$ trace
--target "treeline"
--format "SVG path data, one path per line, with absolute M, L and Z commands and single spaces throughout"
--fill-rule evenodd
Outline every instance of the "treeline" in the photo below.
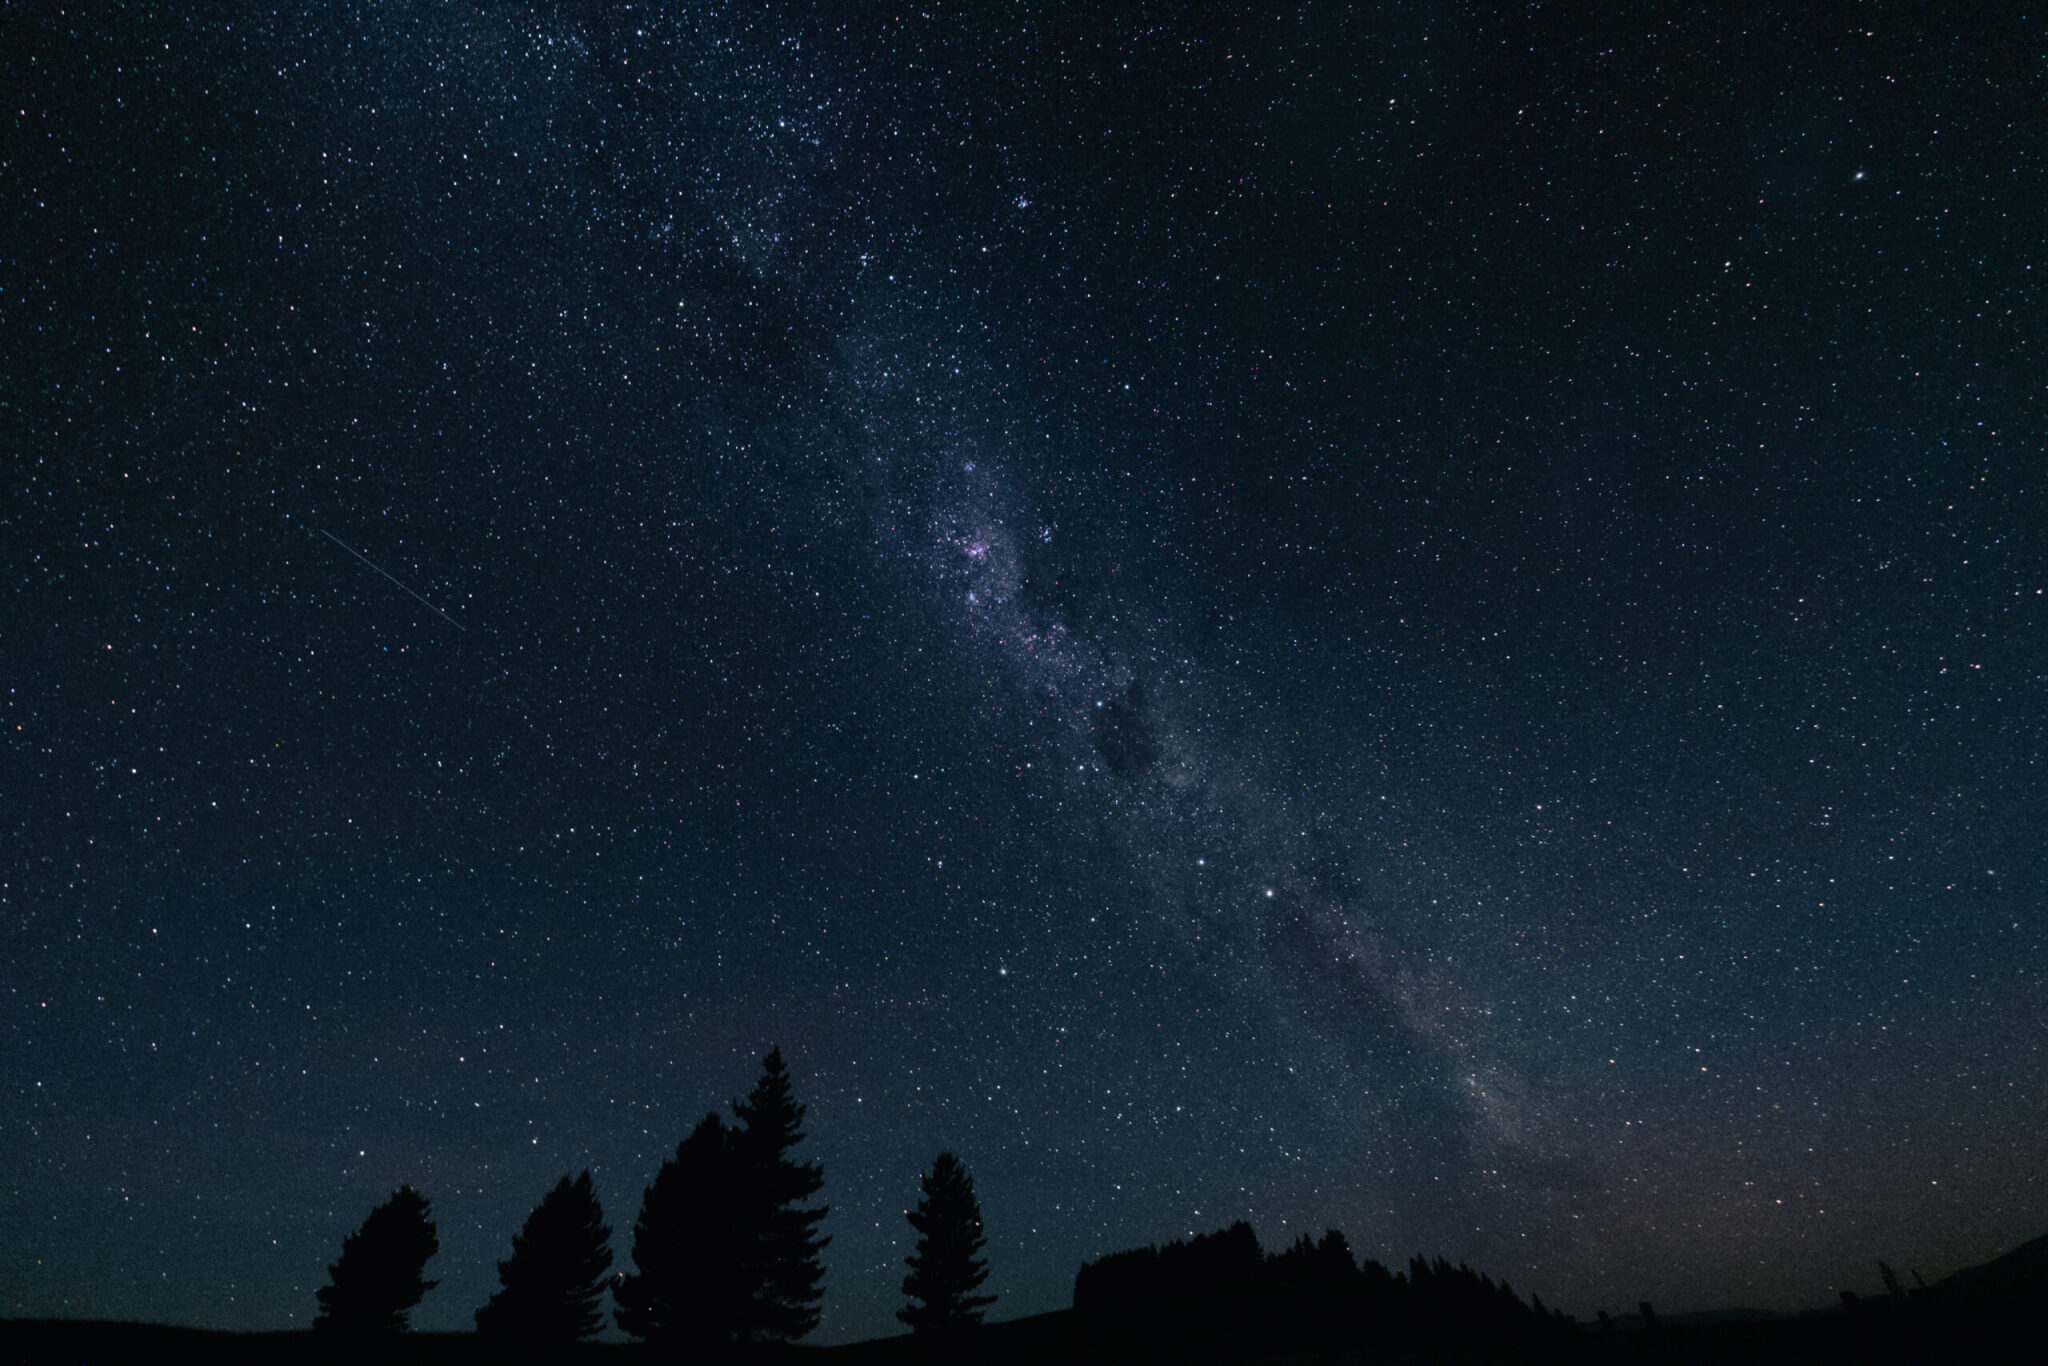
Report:
M 479 1336 L 520 1355 L 590 1339 L 610 1323 L 644 1341 L 695 1354 L 799 1340 L 817 1328 L 823 1291 L 823 1167 L 797 1159 L 804 1115 L 779 1050 L 769 1051 L 754 1089 L 726 1115 L 710 1112 L 684 1137 L 644 1191 L 630 1242 L 631 1269 L 615 1271 L 611 1232 L 590 1173 L 561 1177 L 511 1239 L 511 1255 L 497 1264 L 499 1289 L 473 1313 Z M 1196 1358 L 1336 1348 L 1453 1346 L 1530 1355 L 1577 1340 L 1575 1322 L 1464 1266 L 1416 1257 L 1402 1273 L 1354 1257 L 1341 1232 L 1266 1254 L 1249 1224 L 1238 1222 L 1220 1232 L 1114 1254 L 1083 1266 L 1075 1279 L 1073 1326 L 1087 1336 L 1167 1343 Z M 319 1333 L 359 1338 L 405 1331 L 412 1311 L 437 1283 L 425 1274 L 439 1247 L 428 1199 L 405 1186 L 349 1235 L 317 1296 Z M 982 1219 L 970 1174 L 952 1154 L 941 1152 L 920 1179 L 920 1199 L 907 1218 L 918 1237 L 901 1285 L 907 1302 L 896 1316 L 920 1338 L 946 1340 L 975 1329 L 995 1296 L 980 1293 L 988 1275 Z
M 1304 1235 L 1284 1251 L 1266 1254 L 1250 1226 L 1241 1221 L 1215 1233 L 1110 1255 L 1081 1267 L 1074 1285 L 1074 1309 L 1093 1333 L 1171 1342 L 1198 1355 L 1367 1347 L 1445 1347 L 1536 1355 L 1571 1351 L 1579 1336 L 1575 1319 L 1545 1308 L 1538 1297 L 1524 1303 L 1505 1281 L 1496 1282 L 1464 1265 L 1415 1257 L 1400 1274 L 1373 1260 L 1356 1261 L 1342 1233 L 1332 1230 L 1315 1242 Z
M 611 1234 L 589 1172 L 559 1180 L 512 1239 L 512 1257 L 498 1263 L 500 1288 L 474 1315 L 479 1334 L 525 1353 L 590 1338 L 604 1327 L 607 1295 L 619 1328 L 644 1341 L 700 1351 L 750 1344 L 794 1342 L 816 1329 L 823 1290 L 820 1253 L 829 1241 L 817 1231 L 829 1208 L 808 1203 L 824 1185 L 821 1165 L 795 1160 L 805 1108 L 796 1103 L 780 1050 L 771 1050 L 748 1099 L 734 1102 L 732 1122 L 712 1111 L 687 1135 L 644 1192 L 632 1239 L 633 1271 L 612 1274 Z M 349 1236 L 318 1295 L 318 1332 L 363 1337 L 405 1331 L 411 1311 L 437 1283 L 424 1274 L 439 1245 L 427 1198 L 405 1186 Z M 897 1316 L 919 1334 L 951 1334 L 973 1328 L 995 1296 L 975 1294 L 986 1278 L 981 1218 L 971 1178 L 954 1156 L 942 1152 L 921 1180 L 922 1198 L 907 1218 L 919 1235 L 902 1288 L 908 1301 Z

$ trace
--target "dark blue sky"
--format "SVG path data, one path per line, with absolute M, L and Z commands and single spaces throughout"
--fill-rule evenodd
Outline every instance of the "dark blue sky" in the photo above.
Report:
M 1618 20 L 1453 4 L 1227 15 L 1214 6 L 916 10 L 419 3 L 294 8 L 12 5 L 0 20 L 0 424 L 8 452 L 0 579 L 0 1314 L 140 1318 L 248 1329 L 303 1325 L 343 1235 L 400 1182 L 432 1198 L 443 1244 L 419 1326 L 466 1327 L 524 1215 L 562 1172 L 592 1168 L 624 1264 L 642 1186 L 702 1112 L 748 1090 L 771 1043 L 788 1056 L 831 1207 L 822 1342 L 892 1332 L 918 1174 L 947 1147 L 977 1180 L 1000 1316 L 1063 1306 L 1083 1258 L 1248 1218 L 1269 1246 L 1335 1225 L 1363 1255 L 1459 1257 L 1569 1310 L 1823 1303 L 1888 1260 L 1935 1276 L 2047 1228 L 2043 461 L 2043 33 L 2033 17 L 1915 19 L 1883 6 L 1676 10 Z

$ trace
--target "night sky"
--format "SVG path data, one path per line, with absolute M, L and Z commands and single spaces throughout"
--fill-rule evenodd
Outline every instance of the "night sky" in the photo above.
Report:
M 999 1318 L 1064 1306 L 1084 1258 L 1248 1219 L 1269 1248 L 1334 1225 L 1362 1256 L 1460 1258 L 1570 1311 L 1824 1304 L 1889 1261 L 1934 1277 L 2048 1231 L 2048 468 L 2044 25 L 2015 6 L 1620 7 L 1334 6 L 746 7 L 413 2 L 270 6 L 12 3 L 0 10 L 0 723 L 0 1313 L 145 1319 L 254 1330 L 304 1325 L 343 1236 L 401 1182 L 432 1198 L 442 1246 L 416 1327 L 468 1328 L 523 1217 L 562 1173 L 592 1169 L 623 1267 L 643 1186 L 698 1117 L 746 1091 L 779 1043 L 826 1177 L 824 1343 L 893 1332 L 919 1172 L 950 1148 L 977 1180 Z

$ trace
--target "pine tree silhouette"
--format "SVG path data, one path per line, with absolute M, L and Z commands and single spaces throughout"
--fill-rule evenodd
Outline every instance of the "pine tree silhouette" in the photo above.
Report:
M 788 1154 L 804 1136 L 800 1126 L 806 1108 L 793 1101 L 788 1072 L 777 1047 L 763 1059 L 763 1074 L 746 1100 L 732 1104 L 741 1124 L 738 1146 L 746 1178 L 744 1191 L 752 1203 L 751 1217 L 740 1226 L 754 1235 L 750 1252 L 742 1264 L 750 1282 L 741 1337 L 751 1341 L 794 1341 L 813 1331 L 819 1322 L 818 1301 L 822 1298 L 820 1252 L 830 1239 L 818 1236 L 816 1226 L 828 1214 L 828 1207 L 803 1208 L 799 1203 L 815 1194 L 824 1183 L 819 1163 L 798 1164 Z
M 340 1259 L 328 1268 L 331 1283 L 315 1292 L 320 1309 L 314 1325 L 317 1330 L 341 1334 L 403 1333 L 409 1326 L 409 1312 L 437 1282 L 423 1280 L 424 1265 L 439 1249 L 428 1201 L 409 1185 L 372 1211 L 358 1231 L 344 1238 Z
M 906 1219 L 920 1235 L 915 1252 L 906 1259 L 912 1273 L 901 1282 L 905 1295 L 920 1302 L 897 1311 L 897 1318 L 918 1333 L 953 1333 L 980 1325 L 983 1307 L 996 1302 L 993 1295 L 980 1296 L 972 1294 L 987 1278 L 986 1262 L 976 1255 L 985 1244 L 981 1215 L 970 1175 L 952 1154 L 944 1151 L 936 1157 L 931 1174 L 921 1176 L 922 1199 Z
M 667 1344 L 701 1347 L 734 1343 L 744 1335 L 751 1285 L 747 1263 L 758 1229 L 757 1201 L 749 1197 L 751 1174 L 740 1152 L 740 1134 L 711 1112 L 678 1147 L 674 1158 L 664 1163 L 646 1192 L 634 1230 L 632 1257 L 638 1271 L 621 1277 L 614 1290 L 618 1326 L 631 1335 Z
M 613 1259 L 608 1243 L 611 1231 L 606 1224 L 587 1168 L 573 1183 L 565 1174 L 528 1217 L 521 1233 L 514 1237 L 512 1258 L 497 1263 L 501 1289 L 474 1314 L 478 1332 L 483 1336 L 527 1346 L 566 1344 L 594 1335 L 604 1323 L 599 1305 L 605 1293 Z

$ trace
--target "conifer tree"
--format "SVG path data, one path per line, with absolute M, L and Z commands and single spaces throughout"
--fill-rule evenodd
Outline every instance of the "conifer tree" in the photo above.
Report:
M 918 1302 L 897 1311 L 897 1318 L 918 1333 L 952 1333 L 979 1326 L 983 1309 L 997 1298 L 972 1294 L 987 1278 L 986 1260 L 977 1256 L 985 1243 L 981 1216 L 970 1175 L 952 1153 L 939 1153 L 929 1174 L 920 1177 L 922 1196 L 916 1209 L 907 1214 L 908 1222 L 920 1235 L 915 1252 L 906 1259 L 912 1271 L 901 1284 L 905 1295 Z
M 330 1283 L 315 1292 L 320 1309 L 313 1326 L 323 1332 L 354 1335 L 403 1332 L 409 1327 L 409 1312 L 437 1282 L 423 1280 L 424 1265 L 439 1250 L 429 1202 L 408 1184 L 371 1212 L 359 1230 L 344 1239 L 340 1259 L 328 1268 Z
M 749 1298 L 748 1259 L 755 1242 L 758 1202 L 748 1197 L 751 1172 L 740 1156 L 740 1134 L 711 1112 L 678 1147 L 674 1158 L 664 1164 L 646 1191 L 634 1231 L 632 1257 L 638 1271 L 622 1276 L 614 1290 L 618 1326 L 631 1335 L 666 1344 L 704 1347 L 729 1345 L 742 1337 Z
M 763 1059 L 763 1073 L 747 1099 L 732 1105 L 741 1123 L 739 1143 L 752 1210 L 746 1226 L 754 1242 L 743 1264 L 749 1284 L 742 1338 L 751 1341 L 794 1341 L 814 1330 L 819 1321 L 818 1301 L 822 1298 L 820 1252 L 830 1241 L 815 1231 L 829 1207 L 802 1207 L 801 1202 L 816 1194 L 824 1182 L 820 1164 L 794 1162 L 789 1152 L 805 1137 L 800 1127 L 806 1109 L 793 1100 L 788 1072 L 777 1047 Z
M 522 1345 L 559 1345 L 590 1337 L 604 1323 L 599 1305 L 605 1293 L 613 1259 L 608 1243 L 611 1231 L 606 1223 L 587 1168 L 573 1183 L 565 1174 L 528 1217 L 521 1233 L 514 1236 L 512 1257 L 497 1264 L 501 1288 L 474 1314 L 479 1335 Z

